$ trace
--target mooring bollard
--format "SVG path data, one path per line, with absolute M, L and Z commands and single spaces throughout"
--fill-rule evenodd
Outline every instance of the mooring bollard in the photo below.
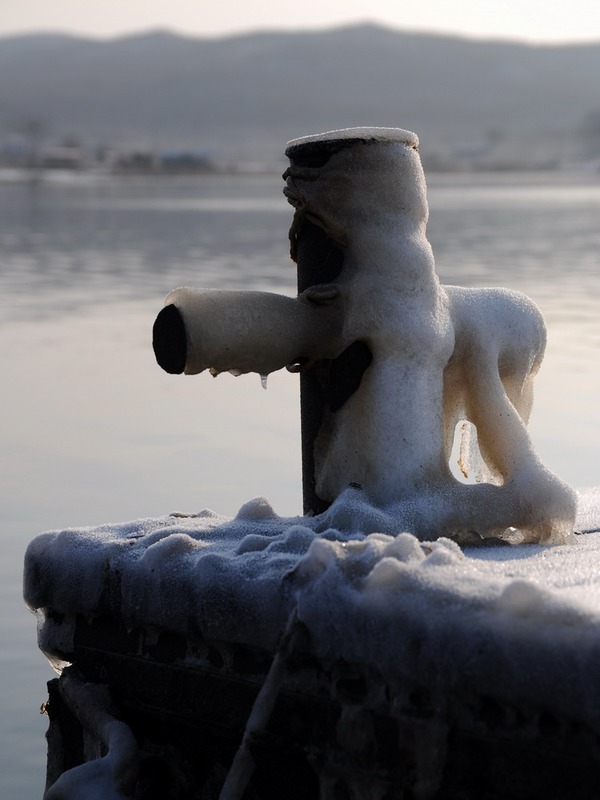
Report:
M 546 329 L 537 307 L 521 293 L 500 289 L 468 289 L 440 285 L 426 233 L 428 205 L 416 134 L 401 129 L 355 128 L 305 137 L 288 143 L 285 195 L 296 210 L 290 232 L 291 255 L 298 265 L 298 299 L 266 293 L 179 289 L 169 295 L 154 327 L 154 348 L 159 364 L 169 372 L 257 372 L 262 375 L 283 367 L 301 374 L 302 451 L 305 513 L 321 514 L 350 486 L 362 489 L 371 504 L 396 512 L 404 528 L 423 536 L 503 536 L 508 528 L 519 529 L 522 541 L 565 542 L 571 535 L 575 511 L 575 493 L 541 464 L 526 430 L 531 404 L 533 378 L 542 361 Z M 459 481 L 448 465 L 459 430 L 460 468 L 472 483 Z

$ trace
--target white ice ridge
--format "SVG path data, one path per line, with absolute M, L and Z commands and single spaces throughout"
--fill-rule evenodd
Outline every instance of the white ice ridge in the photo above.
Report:
M 315 285 L 295 299 L 270 294 L 180 289 L 168 296 L 166 309 L 178 310 L 187 339 L 185 372 L 255 371 L 264 376 L 285 366 L 299 372 L 329 359 L 332 363 L 358 343 L 371 357 L 354 392 L 337 407 L 325 407 L 312 452 L 316 495 L 326 505 L 335 501 L 350 483 L 361 485 L 372 503 L 406 519 L 407 529 L 426 539 L 441 534 L 457 540 L 474 533 L 484 538 L 511 536 L 514 528 L 520 541 L 562 544 L 572 537 L 576 493 L 542 464 L 526 429 L 533 401 L 533 381 L 542 361 L 546 340 L 545 324 L 535 304 L 521 293 L 500 288 L 474 289 L 440 285 L 426 231 L 428 212 L 425 181 L 414 134 L 397 128 L 353 128 L 301 138 L 290 143 L 285 193 L 296 212 L 294 224 L 300 241 L 304 221 L 321 228 L 343 253 L 343 265 L 333 284 Z M 451 464 L 458 430 L 459 465 L 467 481 L 458 480 Z M 326 156 L 314 157 L 321 146 Z
M 382 127 L 357 127 L 342 129 L 338 129 L 317 134 L 309 135 L 290 140 L 287 144 L 288 148 L 311 143 L 349 140 L 354 139 L 377 142 L 398 142 L 409 146 L 418 149 L 419 141 L 417 134 L 411 131 L 398 128 Z
M 544 703 L 562 712 L 577 706 L 585 717 L 600 722 L 600 684 L 595 678 L 600 650 L 600 488 L 580 493 L 581 522 L 598 530 L 575 537 L 575 543 L 551 549 L 542 545 L 462 547 L 445 538 L 425 543 L 400 529 L 391 516 L 368 504 L 362 492 L 349 488 L 326 515 L 288 519 L 277 516 L 266 499 L 249 501 L 232 520 L 207 510 L 191 517 L 171 516 L 96 527 L 49 532 L 35 538 L 26 552 L 25 600 L 41 617 L 39 644 L 53 662 L 68 661 L 76 614 L 90 619 L 112 612 L 129 628 L 173 632 L 192 639 L 199 632 L 206 641 L 243 643 L 274 653 L 292 613 L 307 627 L 315 656 L 371 666 L 393 681 L 415 673 L 438 675 L 441 663 L 447 685 L 504 694 L 512 702 Z

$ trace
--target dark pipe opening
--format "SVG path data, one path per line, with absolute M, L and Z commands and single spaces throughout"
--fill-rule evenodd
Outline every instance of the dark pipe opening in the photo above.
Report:
M 170 374 L 180 374 L 184 372 L 187 356 L 187 339 L 185 326 L 182 316 L 175 305 L 171 304 L 164 307 L 157 316 L 153 328 L 153 347 L 156 359 L 160 367 Z
M 311 141 L 289 146 L 284 153 L 296 167 L 301 167 L 316 168 L 324 166 L 333 154 L 359 143 L 367 144 L 369 140 L 355 136 L 355 138 Z

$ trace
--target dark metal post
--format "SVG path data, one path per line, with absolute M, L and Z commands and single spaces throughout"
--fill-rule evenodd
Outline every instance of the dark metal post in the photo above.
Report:
M 319 514 L 329 506 L 333 498 L 322 498 L 318 496 L 315 484 L 314 446 L 327 414 L 336 412 L 358 387 L 363 373 L 370 363 L 373 356 L 363 342 L 355 342 L 334 360 L 319 361 L 314 367 L 302 372 L 300 381 L 303 494 L 304 513 Z M 315 284 L 334 283 L 342 272 L 344 263 L 344 249 L 321 228 L 306 218 L 302 208 L 297 208 L 290 231 L 291 258 L 297 263 L 298 289 L 299 294 Z M 354 137 L 343 139 L 324 140 L 293 144 L 287 148 L 286 155 L 290 160 L 291 168 L 314 167 L 324 166 L 333 154 L 362 140 Z

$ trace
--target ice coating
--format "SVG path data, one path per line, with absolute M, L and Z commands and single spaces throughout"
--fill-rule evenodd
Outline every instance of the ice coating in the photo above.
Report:
M 414 132 L 403 129 L 397 128 L 370 126 L 371 127 L 357 127 L 334 130 L 305 136 L 290 140 L 287 144 L 288 149 L 309 144 L 314 144 L 333 142 L 345 142 L 349 140 L 356 140 L 380 142 L 400 142 L 418 150 L 419 142 L 418 136 Z
M 481 536 L 504 536 L 507 528 L 519 528 L 521 540 L 563 544 L 571 535 L 575 510 L 575 492 L 543 466 L 536 454 L 526 428 L 532 401 L 532 380 L 541 362 L 545 345 L 545 324 L 533 302 L 519 293 L 501 289 L 467 289 L 440 285 L 426 234 L 428 211 L 425 181 L 415 141 L 404 131 L 369 134 L 368 129 L 337 131 L 325 161 L 302 155 L 302 147 L 329 142 L 328 134 L 293 141 L 287 151 L 292 163 L 287 173 L 285 193 L 299 216 L 318 226 L 344 250 L 343 268 L 336 282 L 344 312 L 342 342 L 364 342 L 373 356 L 356 391 L 324 420 L 314 446 L 316 493 L 330 503 L 350 484 L 360 484 L 373 503 L 388 510 L 395 507 L 410 529 L 423 538 L 442 534 L 459 538 L 474 531 Z M 449 463 L 457 423 L 468 421 L 476 428 L 478 442 L 461 448 L 461 469 L 482 482 L 468 486 L 454 478 Z
M 63 697 L 76 715 L 86 732 L 92 734 L 102 745 L 105 753 L 88 754 L 88 762 L 64 772 L 44 795 L 44 800 L 80 800 L 84 797 L 88 800 L 124 800 L 131 797 L 137 774 L 139 755 L 135 737 L 127 725 L 118 719 L 118 712 L 114 709 L 108 688 L 104 686 L 84 683 L 72 673 L 65 673 L 61 686 Z
M 542 361 L 546 335 L 543 319 L 533 302 L 520 293 L 502 289 L 468 289 L 440 285 L 426 231 L 428 212 L 426 186 L 415 133 L 394 128 L 352 128 L 304 137 L 287 143 L 290 162 L 284 192 L 296 210 L 291 233 L 292 253 L 305 223 L 320 228 L 343 254 L 343 264 L 334 282 L 312 285 L 294 299 L 267 293 L 180 289 L 170 293 L 155 323 L 153 344 L 159 364 L 169 372 L 256 372 L 263 376 L 283 367 L 316 376 L 313 388 L 325 401 L 306 463 L 313 471 L 317 510 L 333 504 L 350 484 L 361 487 L 370 501 L 421 538 L 509 537 L 514 540 L 560 544 L 571 538 L 576 504 L 573 490 L 546 469 L 537 456 L 526 428 L 532 403 L 533 379 Z M 358 345 L 366 355 L 359 376 L 341 380 L 342 393 L 330 392 L 324 373 Z M 456 479 L 450 464 L 457 427 L 460 431 L 459 465 L 470 484 Z
M 114 613 L 129 629 L 168 630 L 192 640 L 200 634 L 205 641 L 245 643 L 274 653 L 292 614 L 307 628 L 315 656 L 375 667 L 386 679 L 399 680 L 420 670 L 436 676 L 441 662 L 447 686 L 467 686 L 473 691 L 502 693 L 513 702 L 545 703 L 564 712 L 576 707 L 587 719 L 600 721 L 600 685 L 592 679 L 600 654 L 600 573 L 596 567 L 600 551 L 600 532 L 589 532 L 561 548 L 547 548 L 540 545 L 461 547 L 445 537 L 428 543 L 393 527 L 393 520 L 368 503 L 360 490 L 348 490 L 337 502 L 337 528 L 330 516 L 280 518 L 263 498 L 248 502 L 232 520 L 207 511 L 188 517 L 174 516 L 42 534 L 28 546 L 25 568 L 25 598 L 41 615 L 40 646 L 55 661 L 70 661 L 71 647 L 68 634 L 78 614 L 90 619 Z M 580 521 L 600 530 L 600 489 L 580 494 Z
M 312 288 L 296 299 L 266 292 L 179 288 L 170 293 L 165 300 L 166 317 L 159 315 L 154 328 L 154 348 L 159 362 L 167 371 L 197 374 L 208 368 L 214 376 L 226 371 L 238 376 L 253 371 L 263 376 L 287 366 L 312 364 L 315 360 L 330 357 L 338 352 L 341 309 L 335 287 L 321 286 Z M 171 330 L 173 307 L 179 314 L 174 323 L 183 326 L 185 355 L 174 359 L 180 363 L 179 369 L 169 369 L 165 364 L 173 359 L 173 347 Z M 161 351 L 166 351 L 163 363 Z

